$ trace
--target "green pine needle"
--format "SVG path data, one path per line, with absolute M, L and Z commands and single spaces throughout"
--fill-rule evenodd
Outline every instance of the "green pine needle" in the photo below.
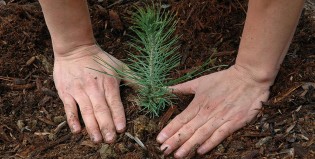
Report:
M 174 16 L 169 12 L 163 12 L 157 7 L 147 6 L 143 8 L 137 8 L 137 12 L 133 15 L 132 19 L 134 24 L 130 29 L 134 32 L 136 36 L 134 36 L 129 44 L 137 53 L 129 52 L 129 57 L 126 62 L 129 69 L 120 70 L 113 67 L 99 57 L 95 57 L 95 61 L 105 67 L 115 71 L 120 76 L 117 78 L 122 78 L 134 82 L 138 88 L 136 91 L 138 95 L 138 104 L 149 113 L 153 116 L 159 116 L 160 111 L 166 107 L 172 105 L 172 100 L 177 97 L 168 89 L 168 86 L 174 85 L 192 78 L 204 72 L 195 73 L 199 70 L 208 66 L 211 61 L 211 59 L 203 64 L 200 68 L 193 71 L 177 79 L 170 79 L 170 72 L 178 66 L 180 62 L 180 56 L 177 52 L 179 46 L 177 45 L 179 37 L 174 34 L 177 23 Z M 107 74 L 109 73 L 103 72 L 101 72 Z

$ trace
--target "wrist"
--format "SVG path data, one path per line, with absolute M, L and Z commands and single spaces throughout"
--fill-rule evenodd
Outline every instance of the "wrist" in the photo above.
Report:
M 73 32 L 64 34 L 63 35 L 55 36 L 52 35 L 52 42 L 54 54 L 55 57 L 62 57 L 69 56 L 69 52 L 70 53 L 80 47 L 85 46 L 95 45 L 96 43 L 94 38 L 92 34 L 94 33 L 82 33 L 82 31 L 80 31 L 76 33 Z
M 278 69 L 273 69 L 273 70 L 265 68 L 260 68 L 236 62 L 236 64 L 232 66 L 236 71 L 244 77 L 248 77 L 246 79 L 251 82 L 253 82 L 256 84 L 262 85 L 270 87 L 273 84 L 278 72 Z
M 66 52 L 58 53 L 54 52 L 54 55 L 55 61 L 72 60 L 79 59 L 85 57 L 96 55 L 101 49 L 97 44 L 93 43 L 90 44 L 86 43 L 88 44 L 83 44 L 77 45 L 73 47 L 69 47 Z

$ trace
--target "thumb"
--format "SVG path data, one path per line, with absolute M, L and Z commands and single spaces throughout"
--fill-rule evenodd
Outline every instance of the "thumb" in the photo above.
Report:
M 196 89 L 198 85 L 198 80 L 199 78 L 196 79 L 192 80 L 179 84 L 172 86 L 171 86 L 168 88 L 172 90 L 172 93 L 190 94 L 195 94 Z

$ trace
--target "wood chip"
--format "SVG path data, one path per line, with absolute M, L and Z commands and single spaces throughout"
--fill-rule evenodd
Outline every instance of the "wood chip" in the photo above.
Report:
M 109 10 L 109 15 L 110 21 L 112 28 L 116 30 L 121 31 L 124 29 L 123 24 L 121 21 L 120 17 L 117 12 L 113 10 Z
M 68 134 L 59 138 L 56 141 L 52 141 L 46 144 L 44 144 L 41 146 L 35 149 L 35 151 L 31 152 L 31 154 L 27 157 L 32 158 L 39 158 L 37 157 L 33 157 L 37 155 L 38 155 L 44 151 L 61 143 L 71 138 L 72 134 Z
M 303 85 L 301 82 L 300 84 L 298 84 L 283 92 L 279 95 L 273 98 L 271 101 L 273 101 L 274 104 L 279 102 L 288 97 L 290 94 Z
M 311 82 L 307 82 L 303 84 L 302 87 L 304 90 L 307 90 L 311 87 L 315 88 L 315 83 Z
M 256 148 L 259 148 L 270 141 L 272 138 L 271 136 L 266 136 L 268 137 L 265 137 L 259 140 L 255 145 Z
M 127 132 L 124 134 L 129 137 L 129 138 L 133 140 L 140 146 L 144 149 L 146 150 L 146 147 L 145 146 L 138 137 L 134 137 L 134 136 Z
M 0 141 L 7 142 L 11 142 L 10 138 L 8 137 L 4 130 L 4 128 L 7 126 L 3 125 L 0 125 Z
M 112 148 L 112 147 L 107 144 L 102 144 L 102 145 L 99 151 L 101 158 L 101 159 L 116 158 L 117 158 L 117 156 L 115 152 Z
M 38 116 L 37 119 L 38 119 L 43 122 L 49 125 L 55 126 L 56 124 L 52 121 L 47 118 Z
M 80 145 L 83 146 L 87 146 L 93 148 L 98 146 L 95 144 L 90 140 L 85 140 L 83 141 L 82 141 Z
M 44 106 L 48 101 L 52 99 L 51 97 L 47 96 L 46 96 L 40 100 L 38 104 L 38 106 Z
M 2 85 L 0 84 L 2 87 L 7 88 L 13 90 L 19 91 L 20 90 L 31 89 L 35 87 L 35 84 L 33 83 L 28 83 L 30 84 L 18 85 L 13 84 L 9 85 L 3 85 L 5 84 Z
M 26 66 L 28 66 L 32 64 L 36 59 L 36 57 L 34 56 L 32 57 L 26 62 Z
M 290 132 L 296 125 L 296 123 L 293 124 L 289 127 L 286 129 L 286 133 L 290 133 Z
M 177 108 L 177 106 L 171 106 L 162 117 L 161 116 L 158 126 L 160 131 L 165 125 L 166 125 L 170 118 L 173 114 Z
M 6 2 L 4 0 L 0 0 L 0 5 L 6 5 Z
M 51 74 L 52 72 L 53 74 L 53 67 L 52 63 L 50 63 L 48 59 L 43 55 L 40 55 L 36 56 L 36 60 L 37 58 L 42 64 L 46 72 Z
M 29 156 L 30 158 L 32 151 L 33 153 L 36 148 L 36 147 L 32 145 L 30 146 L 29 146 L 25 149 L 20 152 L 17 153 L 16 156 L 22 158 L 29 158 Z
M 55 92 L 45 87 L 43 87 L 42 90 L 42 92 L 46 95 L 56 98 L 58 97 L 58 94 Z
M 46 132 L 35 132 L 34 135 L 40 136 L 44 136 L 49 135 L 52 133 Z

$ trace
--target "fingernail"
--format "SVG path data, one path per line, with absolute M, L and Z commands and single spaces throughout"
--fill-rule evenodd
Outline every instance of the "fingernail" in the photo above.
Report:
M 181 149 L 179 149 L 175 154 L 176 157 L 180 158 L 184 157 L 185 153 L 186 153 L 185 150 Z
M 72 133 L 77 133 L 79 130 L 78 126 L 75 124 L 73 124 L 72 127 Z
M 107 134 L 106 132 L 105 139 L 108 143 L 109 142 L 113 141 L 115 136 L 115 134 L 113 133 L 108 132 Z
M 117 131 L 121 131 L 124 130 L 125 126 L 124 124 L 120 123 L 118 124 L 117 125 Z
M 167 138 L 167 137 L 164 133 L 160 133 L 157 137 L 157 141 L 160 143 L 163 143 Z
M 197 151 L 198 154 L 203 155 L 205 153 L 205 149 L 203 148 L 198 148 Z
M 169 145 L 163 144 L 160 148 L 160 150 L 164 152 L 164 154 L 168 155 L 170 152 L 170 146 Z
M 90 136 L 91 140 L 95 143 L 97 143 L 101 142 L 101 137 L 100 137 L 96 134 L 94 134 Z
M 91 135 L 90 138 L 92 142 L 95 142 L 95 138 L 94 135 Z

